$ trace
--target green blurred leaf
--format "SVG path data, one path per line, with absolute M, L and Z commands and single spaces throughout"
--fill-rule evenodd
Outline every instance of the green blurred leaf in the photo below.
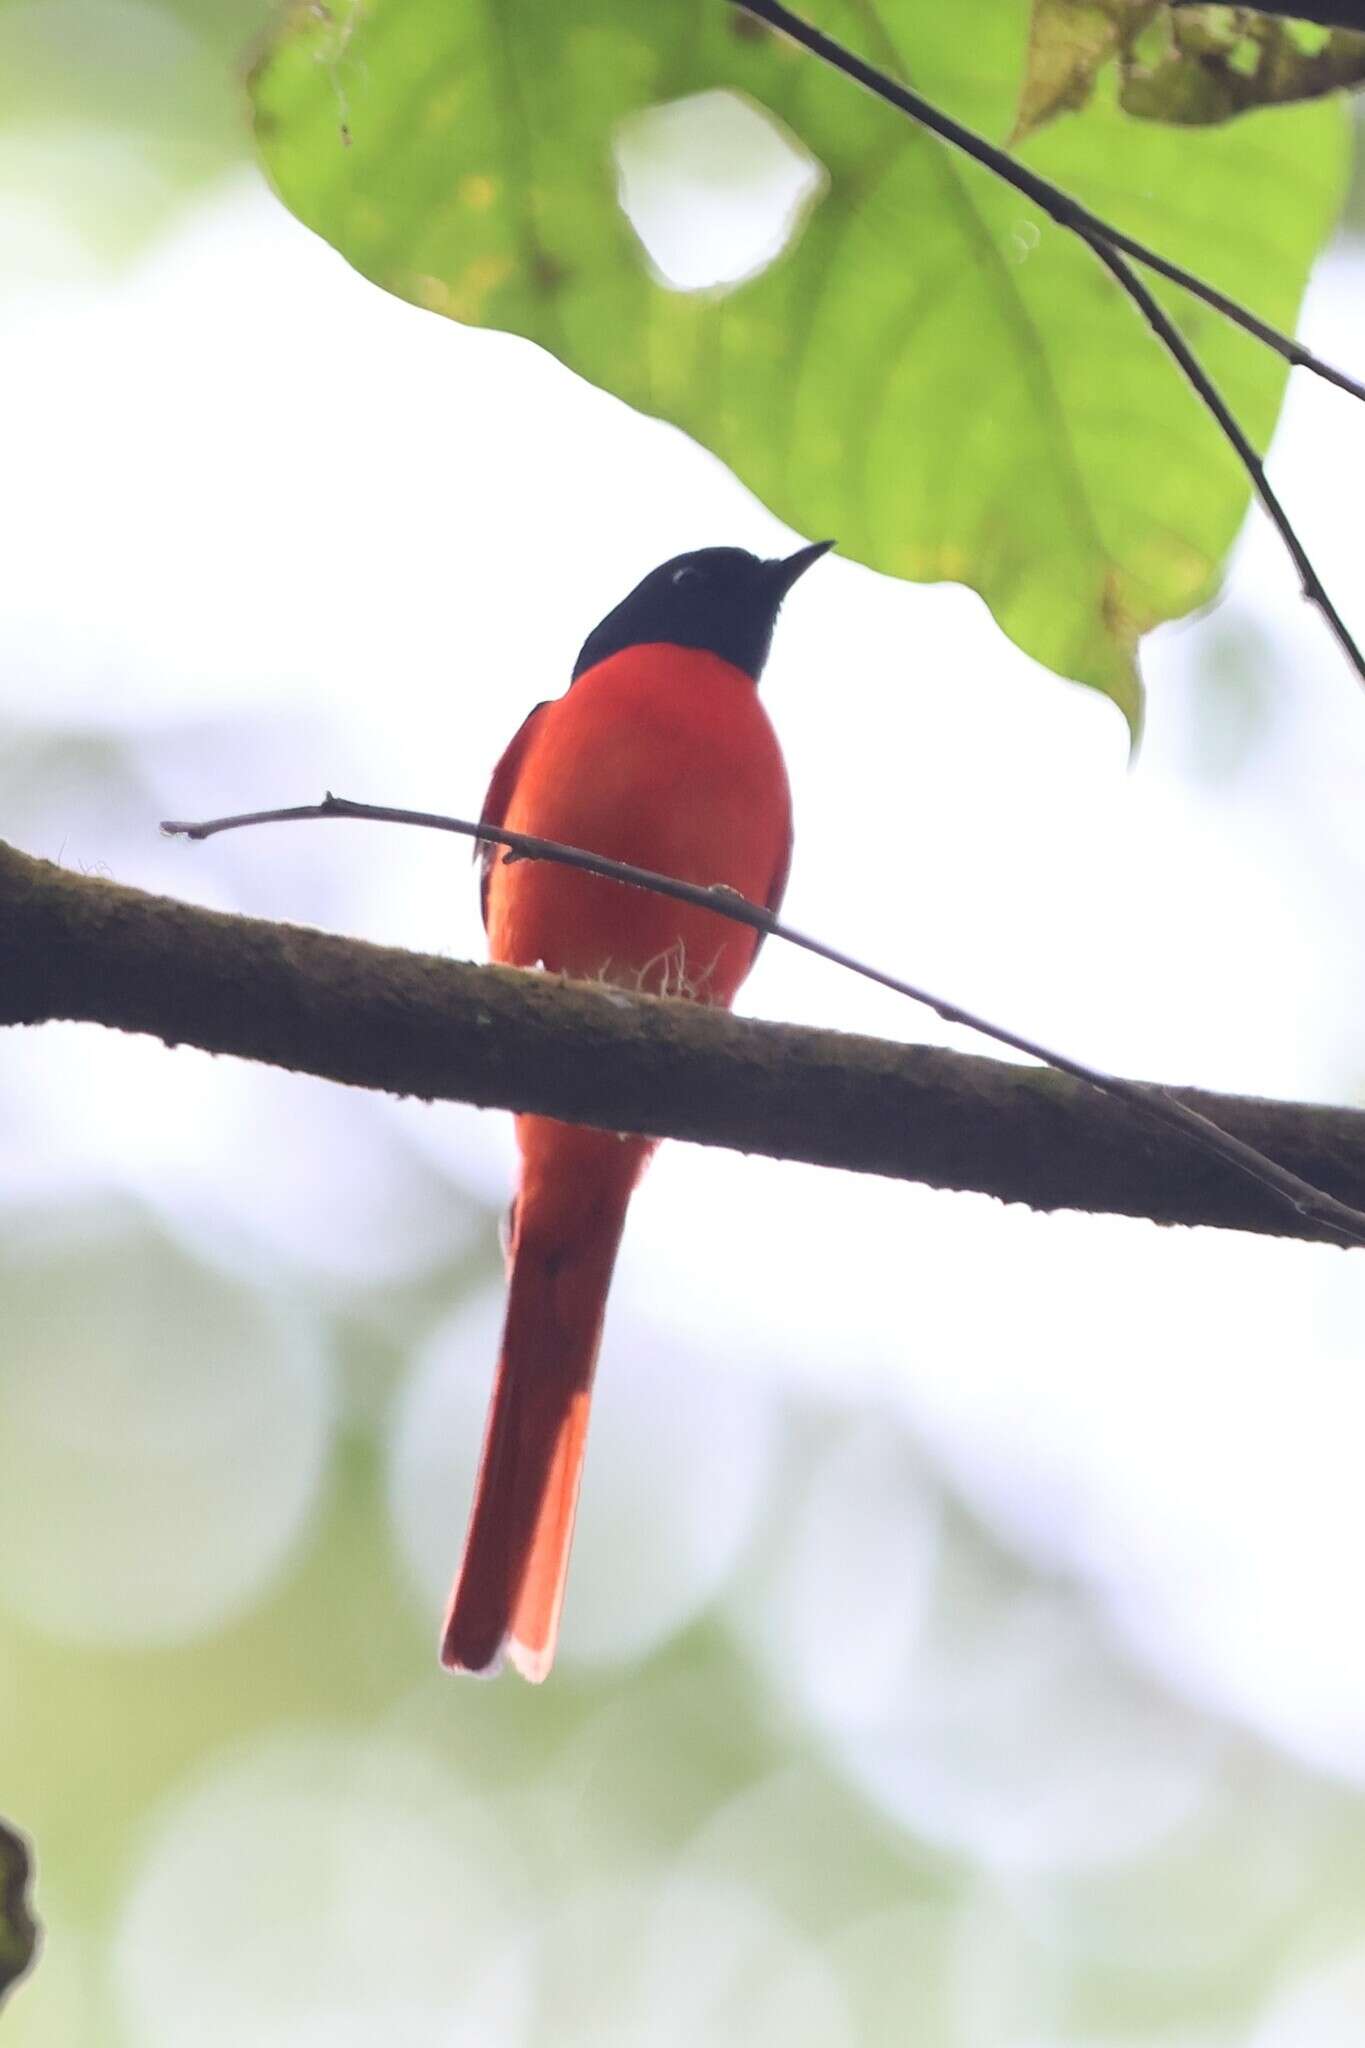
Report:
M 1365 34 L 1347 29 L 1326 30 L 1242 8 L 1193 6 L 1174 10 L 1158 0 L 1033 0 L 1028 60 L 1016 131 L 1016 140 L 1062 112 L 1086 105 L 1101 67 L 1119 55 L 1121 106 L 1140 118 L 1190 125 L 1220 123 L 1253 109 L 1320 97 L 1365 80 Z
M 0 2004 L 14 1983 L 27 1969 L 32 1960 L 36 1943 L 36 1927 L 28 1904 L 29 1856 L 23 1840 L 7 1826 L 0 1821 Z
M 282 198 L 365 274 L 400 296 L 460 320 L 528 336 L 631 405 L 681 426 L 722 457 L 780 517 L 802 532 L 837 535 L 843 552 L 893 576 L 973 585 L 1017 644 L 1059 673 L 1108 692 L 1136 728 L 1141 704 L 1135 651 L 1142 632 L 1206 600 L 1248 500 L 1244 478 L 1174 369 L 1086 249 L 1036 217 L 1018 196 L 798 50 L 713 1 L 576 0 L 554 10 L 517 0 L 491 10 L 467 0 L 376 0 L 335 11 L 308 2 L 287 13 L 254 78 L 258 141 Z M 1035 166 L 1281 325 L 1291 325 L 1309 266 L 1336 213 L 1343 177 L 1341 119 L 1324 106 L 1198 135 L 1126 121 L 1098 95 L 1084 118 L 1053 127 L 1029 149 Z M 824 166 L 830 184 L 793 247 L 732 291 L 675 291 L 653 273 L 619 201 L 612 145 L 627 117 L 720 87 L 765 110 Z M 814 16 L 976 126 L 1007 133 L 1016 110 L 1028 21 L 1014 0 L 981 0 L 968 39 L 954 10 L 890 0 L 875 18 L 849 0 L 823 0 Z M 1183 304 L 1177 310 L 1256 438 L 1269 435 L 1283 388 L 1283 365 Z
M 0 198 L 55 223 L 101 261 L 126 259 L 167 222 L 184 199 L 241 161 L 248 146 L 240 103 L 239 56 L 264 19 L 265 0 L 0 0 Z

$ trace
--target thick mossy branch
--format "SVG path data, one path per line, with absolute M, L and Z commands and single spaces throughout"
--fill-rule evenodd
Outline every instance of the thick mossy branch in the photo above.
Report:
M 1076 1209 L 1338 1242 L 1332 1231 L 1237 1171 L 1063 1075 L 940 1050 L 736 1018 L 699 1006 L 640 997 L 515 970 L 440 960 L 309 930 L 209 911 L 61 869 L 0 844 L 0 1024 L 88 1021 L 396 1094 L 547 1113 L 569 1120 L 990 1194 L 1042 1210 Z M 1365 1205 L 1365 1113 L 1178 1090 L 1180 1098 L 1340 1200 Z
M 37 1929 L 28 1901 L 30 1866 L 28 1851 L 21 1837 L 0 1820 L 0 2005 L 12 1986 L 31 1964 L 37 1941 Z

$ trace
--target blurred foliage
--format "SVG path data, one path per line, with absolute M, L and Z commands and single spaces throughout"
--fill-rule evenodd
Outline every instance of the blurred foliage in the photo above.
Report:
M 0 1820 L 0 2005 L 15 1981 L 27 1968 L 32 1958 L 36 1940 L 36 1927 L 28 1904 L 29 1860 L 25 1843 L 12 1829 Z
M 631 405 L 680 425 L 717 453 L 788 523 L 893 576 L 970 583 L 1018 645 L 1055 670 L 1109 693 L 1136 729 L 1141 714 L 1135 650 L 1142 633 L 1206 599 L 1248 501 L 1247 481 L 1189 390 L 1088 251 L 1002 185 L 789 44 L 718 7 L 662 0 L 645 21 L 633 0 L 581 0 L 555 11 L 525 3 L 493 14 L 467 0 L 342 0 L 339 8 L 293 7 L 254 77 L 257 132 L 265 162 L 286 204 L 384 288 L 455 319 L 525 334 Z M 1282 327 L 1292 327 L 1309 265 L 1340 205 L 1344 165 L 1341 109 L 1320 104 L 1199 133 L 1127 118 L 1107 94 L 1028 144 L 1032 167 Z M 716 94 L 737 95 L 818 164 L 829 189 L 805 213 L 790 199 L 751 275 L 729 290 L 673 290 L 649 263 L 623 206 L 613 159 L 676 155 L 678 103 L 694 97 L 693 179 L 727 180 L 741 208 L 757 174 L 726 127 L 729 164 L 717 144 Z M 875 14 L 831 1 L 814 14 L 960 118 L 997 135 L 1013 125 L 1026 58 L 1027 18 L 1016 0 L 977 5 L 969 40 L 952 10 L 898 0 Z M 1285 382 L 1282 362 L 1177 294 L 1172 308 L 1256 442 L 1269 438 Z
M 607 1373 L 563 1661 L 551 1687 L 454 1685 L 435 1668 L 436 1600 L 411 1527 L 411 1447 L 432 1438 L 421 1382 L 453 1386 L 472 1417 L 486 1390 L 498 1272 L 494 1211 L 461 1180 L 465 1127 L 440 1150 L 380 1103 L 153 1048 L 62 1031 L 15 1037 L 0 1082 L 5 1251 L 0 1261 L 0 1791 L 42 1852 L 43 1963 L 4 2006 L 5 2048 L 451 2048 L 889 2048 L 1335 2048 L 1364 2029 L 1362 1795 L 1179 1696 L 1117 1648 L 1113 1615 L 1059 1572 L 1026 1569 L 944 1479 L 938 1463 L 833 1346 L 822 1394 L 736 1320 L 711 1359 L 669 1351 L 671 1302 L 635 1319 L 640 1349 Z M 254 9 L 9 2 L 0 12 L 0 192 L 9 207 L 33 195 L 102 261 L 116 259 L 242 156 L 232 59 Z M 9 667 L 21 719 L 0 733 L 0 799 L 7 830 L 56 857 L 102 859 L 137 880 L 160 799 L 262 769 L 236 732 L 192 720 L 199 647 L 154 596 L 147 628 L 185 634 L 169 656 L 187 711 L 179 738 L 143 723 L 63 725 L 19 638 Z M 686 1544 L 745 1455 L 741 1421 L 702 1374 L 742 1383 L 753 1367 L 753 1431 L 771 1430 L 734 1552 L 659 1641 L 584 1651 L 580 1622 L 594 1597 L 607 1620 L 652 1544 L 700 1575 Z M 1232 644 L 1200 758 L 1231 778 L 1244 766 L 1260 660 Z M 474 1424 L 437 1442 L 424 1505 L 442 1570 L 459 1540 Z M 288 676 L 252 724 L 288 779 L 323 743 L 289 746 Z M 1125 1250 L 1085 1343 L 1108 1371 L 1123 1285 L 1151 1270 Z M 1325 132 L 1317 114 L 1256 127 L 1271 170 L 1301 140 L 1311 163 Z M 66 654 L 119 709 L 133 676 L 93 641 Z M 1159 185 L 1169 160 L 1102 107 L 1095 128 Z M 904 195 L 867 201 L 872 238 L 902 247 Z M 1226 1303 L 1215 1283 L 1192 1325 L 1211 1353 L 1225 1343 Z M 1047 1506 L 1083 1549 L 1095 1534 L 1063 1479 Z M 300 883 L 282 846 L 256 885 L 276 899 Z M 838 1315 L 856 1280 L 835 1261 L 820 1275 Z M 976 259 L 950 325 L 959 343 L 974 316 Z M 932 225 L 943 171 L 916 155 Z M 1016 272 L 1039 319 L 1038 248 Z M 231 532 L 206 520 L 201 544 L 233 562 Z M 1040 1319 L 1039 1358 L 1062 1342 L 1060 1308 Z M 341 895 L 304 909 L 345 923 L 355 904 Z M 328 711 L 339 734 L 354 711 L 341 685 Z M 330 586 L 304 578 L 305 603 L 325 608 Z M 64 653 L 55 608 L 41 645 Z M 974 117 L 1009 118 L 999 94 Z M 973 84 L 938 80 L 964 106 Z M 1351 1616 L 1332 1609 L 1348 1656 Z
M 1326 1900 L 1364 1902 L 1340 1803 L 1251 1740 L 1215 1730 L 1121 1666 L 1083 1602 L 1024 1573 L 934 1483 L 887 1420 L 779 1395 L 786 1457 L 740 1578 L 708 1616 L 637 1663 L 581 1663 L 569 1652 L 550 1687 L 454 1685 L 435 1668 L 433 1620 L 395 1544 L 391 1412 L 374 1424 L 344 1419 L 308 1528 L 248 1606 L 175 1646 L 81 1642 L 60 1617 L 16 1616 L 0 1581 L 6 1772 L 43 1847 L 51 1901 L 48 1962 L 6 2016 L 16 2048 L 240 2048 L 240 2043 L 581 2048 L 616 2039 L 638 2048 L 1005 2048 L 1006 2042 L 1203 2041 L 1202 2027 L 1255 2011 L 1290 1955 L 1311 1954 Z M 86 1421 L 90 1464 L 135 1453 L 148 1504 L 168 1503 L 167 1537 L 196 1554 L 198 1517 L 177 1508 L 174 1440 L 139 1443 L 159 1409 L 156 1355 L 146 1387 Z M 400 1395 L 413 1329 L 385 1312 L 383 1289 L 368 1292 L 363 1320 L 333 1311 L 324 1351 Z M 76 1239 L 47 1284 L 101 1307 L 109 1352 L 149 1341 L 131 1294 L 119 1310 Z M 917 1483 L 942 1521 L 927 1609 L 886 1629 L 888 1593 L 904 1586 Z M 105 1526 L 130 1581 L 155 1598 L 155 1557 L 114 1513 Z M 17 1354 L 28 1358 L 35 1297 L 0 1283 Z M 152 1344 L 173 1357 L 186 1328 L 181 1305 Z M 458 1313 L 462 1282 L 455 1267 L 428 1279 Z M 67 1540 L 56 1502 L 44 1538 L 59 1558 Z M 594 1506 L 620 1476 L 599 1460 Z M 136 1254 L 148 1288 L 154 1240 Z M 890 1575 L 869 1583 L 858 1558 Z
M 1081 110 L 1090 100 L 1102 68 L 1117 57 L 1119 105 L 1138 118 L 1195 125 L 1223 122 L 1249 111 L 1354 88 L 1365 78 L 1365 33 L 1344 29 L 1329 30 L 1240 8 L 1187 6 L 1175 11 L 1162 0 L 1033 0 L 1028 58 L 1014 140 L 1018 141 L 1062 112 Z
M 1185 756 L 1189 775 L 1210 789 L 1227 788 L 1252 768 L 1273 737 L 1277 707 L 1273 651 L 1246 619 L 1222 619 L 1210 631 L 1203 661 L 1185 680 L 1186 713 Z
M 0 7 L 0 182 L 12 208 L 17 197 L 57 222 L 91 257 L 104 262 L 132 255 L 196 191 L 250 154 L 241 76 L 248 49 L 270 16 L 270 0 L 2 0 Z

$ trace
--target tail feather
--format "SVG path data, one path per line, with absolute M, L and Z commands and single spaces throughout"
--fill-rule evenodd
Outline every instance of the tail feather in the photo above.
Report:
M 506 1653 L 521 1675 L 538 1682 L 549 1673 L 555 1650 L 584 1456 L 592 1383 L 607 1295 L 625 1216 L 628 1185 L 587 1202 L 567 1234 L 560 1219 L 547 1235 L 524 1196 L 518 1206 L 511 1254 L 507 1313 L 465 1549 L 450 1600 L 441 1659 L 451 1669 L 491 1673 Z
M 535 1684 L 547 1677 L 553 1660 L 565 1590 L 585 1452 L 591 1397 L 587 1389 L 574 1396 L 559 1436 L 542 1494 L 539 1511 L 506 1642 L 506 1651 L 516 1671 Z

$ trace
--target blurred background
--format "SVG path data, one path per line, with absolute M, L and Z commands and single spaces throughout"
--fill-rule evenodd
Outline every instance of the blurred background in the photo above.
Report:
M 80 1027 L 7 1034 L 0 1096 L 0 1808 L 35 1839 L 45 1954 L 3 2015 L 13 2048 L 246 2048 L 756 2044 L 769 2048 L 1353 2048 L 1365 2035 L 1365 1660 L 1360 1621 L 1365 1265 L 1325 1248 L 1063 1215 L 672 1145 L 638 1195 L 612 1302 L 560 1665 L 544 1690 L 443 1678 L 435 1638 L 462 1530 L 501 1306 L 496 1227 L 513 1165 L 507 1118 L 387 1100 Z M 345 795 L 470 813 L 523 711 L 565 681 L 584 632 L 657 559 L 700 544 L 790 547 L 792 538 L 695 446 L 577 383 L 541 352 L 386 300 L 284 214 L 250 166 L 237 62 L 257 23 L 241 0 L 9 0 L 0 10 L 0 343 L 6 368 L 0 610 L 0 833 L 32 853 L 202 902 L 469 957 L 482 949 L 468 856 L 432 838 L 363 826 L 265 831 L 195 847 L 158 840 L 157 819 Z M 1221 603 L 1148 646 L 1149 737 L 1134 769 L 1114 707 L 1030 666 L 961 589 L 896 586 L 835 558 L 792 598 L 764 688 L 788 752 L 799 815 L 792 920 L 1084 1058 L 1139 1075 L 1277 1095 L 1360 1100 L 1365 704 L 1263 525 L 1251 519 Z M 670 139 L 626 165 L 653 260 L 691 287 L 747 269 L 716 223 L 790 209 L 795 172 L 757 160 L 711 174 Z M 1365 425 L 1345 397 L 1296 384 L 1274 450 L 1274 476 L 1347 612 L 1357 595 Z M 967 1045 L 932 1018 L 771 945 L 743 999 L 753 1012 Z M 1326 355 L 1360 369 L 1365 209 L 1357 204 L 1315 276 L 1302 331 Z

